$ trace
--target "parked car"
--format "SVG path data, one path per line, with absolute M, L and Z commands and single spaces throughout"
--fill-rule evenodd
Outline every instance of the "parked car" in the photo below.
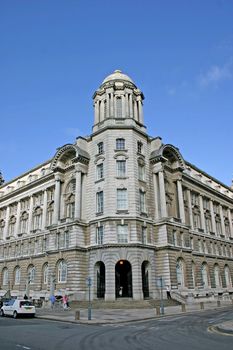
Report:
M 5 304 L 1 307 L 0 314 L 2 316 L 8 316 L 6 315 L 12 316 L 15 318 L 17 318 L 17 316 L 22 315 L 34 317 L 35 315 L 35 307 L 30 300 L 11 299 L 11 300 L 8 301 L 4 303 Z

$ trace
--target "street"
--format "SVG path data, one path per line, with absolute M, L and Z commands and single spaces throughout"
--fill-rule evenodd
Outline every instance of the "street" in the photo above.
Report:
M 146 321 L 125 323 L 124 324 L 84 325 L 38 319 L 16 319 L 5 317 L 0 319 L 0 346 L 1 350 L 18 350 L 22 349 L 43 350 L 100 350 L 113 350 L 117 349 L 126 350 L 138 350 L 147 349 L 166 350 L 172 347 L 173 350 L 179 349 L 198 350 L 232 350 L 233 346 L 233 336 L 209 332 L 208 327 L 228 320 L 232 320 L 233 316 L 233 309 L 224 310 L 214 310 L 184 315 L 170 316 Z

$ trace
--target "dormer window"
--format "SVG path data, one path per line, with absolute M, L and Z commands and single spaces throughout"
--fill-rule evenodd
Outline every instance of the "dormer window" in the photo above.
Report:
M 103 154 L 104 150 L 104 146 L 103 142 L 99 142 L 97 145 L 98 154 Z
M 117 138 L 119 139 L 116 139 L 116 149 L 119 150 L 124 150 L 125 148 L 125 139 L 121 138 Z
M 122 101 L 121 97 L 117 97 L 116 100 L 116 118 L 122 118 Z

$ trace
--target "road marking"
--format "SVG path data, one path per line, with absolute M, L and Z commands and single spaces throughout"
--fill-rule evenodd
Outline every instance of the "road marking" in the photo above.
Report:
M 18 344 L 16 346 L 20 348 L 27 349 L 25 350 L 29 350 L 32 348 Z

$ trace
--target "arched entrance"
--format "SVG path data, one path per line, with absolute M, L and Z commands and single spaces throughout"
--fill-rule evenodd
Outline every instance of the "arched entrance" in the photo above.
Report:
M 119 260 L 115 267 L 115 282 L 116 294 L 116 298 L 127 297 L 132 297 L 132 271 L 131 264 L 126 260 Z
M 95 266 L 96 274 L 96 294 L 97 298 L 104 298 L 105 294 L 105 266 L 103 262 L 99 261 L 100 262 L 97 262 Z
M 142 264 L 141 268 L 142 278 L 142 286 L 144 300 L 146 298 L 149 298 L 149 263 L 148 261 L 144 261 Z

